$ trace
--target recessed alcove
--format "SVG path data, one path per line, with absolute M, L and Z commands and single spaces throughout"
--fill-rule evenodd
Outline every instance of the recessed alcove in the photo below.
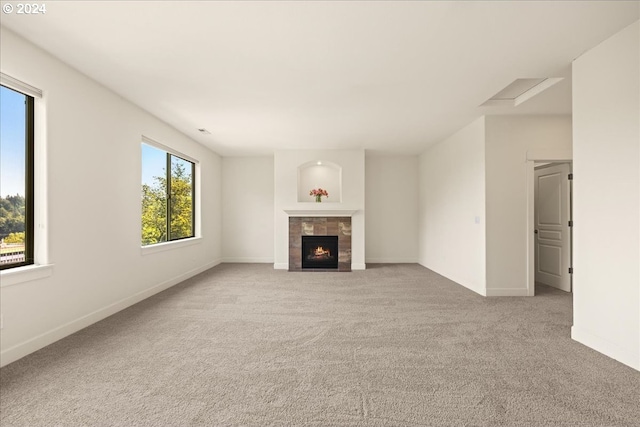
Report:
M 329 197 L 322 197 L 322 203 L 342 203 L 342 167 L 335 163 L 327 161 L 318 160 L 305 163 L 298 167 L 297 202 L 310 202 L 315 203 L 315 198 L 309 195 L 310 190 L 321 188 L 327 190 Z

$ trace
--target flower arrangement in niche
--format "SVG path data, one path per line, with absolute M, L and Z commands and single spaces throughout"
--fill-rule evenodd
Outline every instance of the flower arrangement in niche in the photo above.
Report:
M 322 201 L 321 198 L 323 196 L 327 197 L 329 196 L 327 191 L 321 188 L 317 188 L 319 189 L 312 189 L 309 194 L 310 196 L 314 196 L 317 203 L 319 203 Z

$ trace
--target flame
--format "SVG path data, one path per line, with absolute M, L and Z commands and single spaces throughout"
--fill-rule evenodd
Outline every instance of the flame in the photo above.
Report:
M 325 255 L 330 256 L 330 251 L 328 250 L 324 250 L 324 249 L 321 245 L 314 250 L 314 255 L 317 256 L 321 256 Z

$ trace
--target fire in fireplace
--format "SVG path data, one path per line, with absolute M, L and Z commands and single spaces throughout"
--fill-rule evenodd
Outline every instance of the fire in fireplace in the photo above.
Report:
M 302 236 L 302 269 L 338 269 L 338 236 Z

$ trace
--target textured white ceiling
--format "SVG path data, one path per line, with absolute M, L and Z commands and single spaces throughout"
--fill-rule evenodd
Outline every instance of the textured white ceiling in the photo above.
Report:
M 313 148 L 362 148 L 375 152 L 418 153 L 484 114 L 571 114 L 570 64 L 573 59 L 639 18 L 639 1 L 388 1 L 316 2 L 242 1 L 49 1 L 46 14 L 38 16 L 1 15 L 0 23 L 222 155 L 253 155 L 271 153 L 274 149 Z M 564 81 L 513 109 L 478 106 L 517 78 L 566 77 Z M 204 127 L 212 134 L 202 135 L 196 129 Z

